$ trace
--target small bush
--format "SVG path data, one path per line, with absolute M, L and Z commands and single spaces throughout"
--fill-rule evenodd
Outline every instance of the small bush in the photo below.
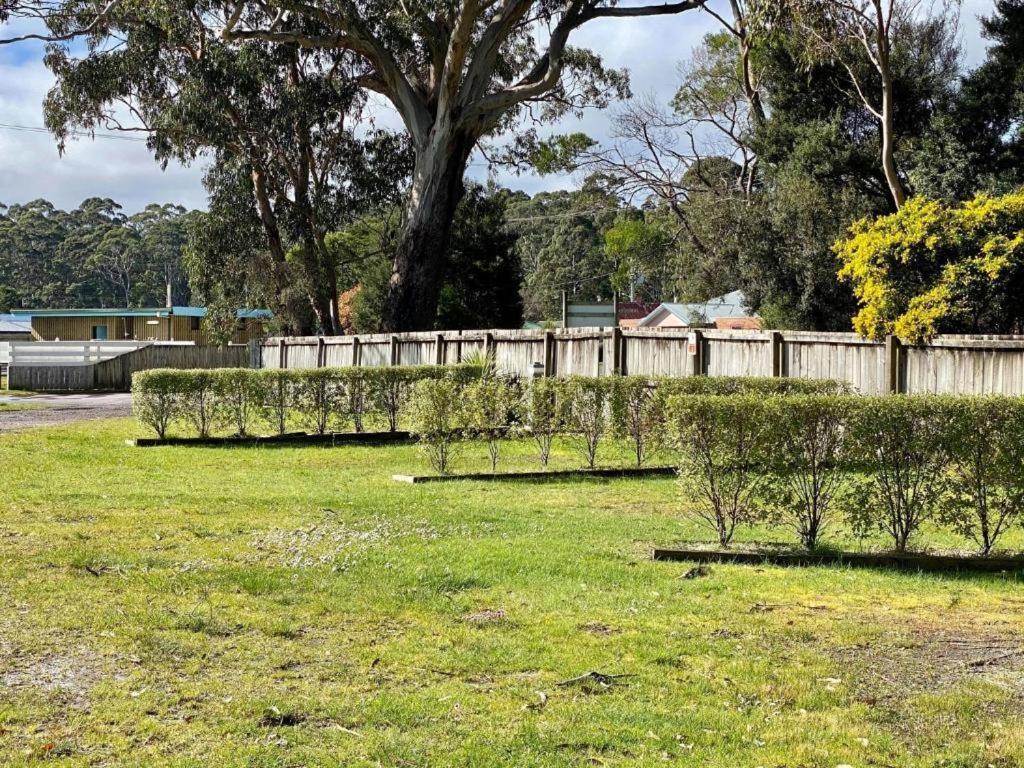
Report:
M 361 368 L 348 368 L 338 370 L 339 383 L 343 390 L 344 402 L 346 414 L 352 422 L 354 431 L 361 434 L 365 429 L 364 419 L 372 404 L 372 395 L 370 389 L 370 382 L 371 376 L 366 373 L 367 369 Z
M 451 376 L 435 379 L 424 379 L 417 382 L 413 388 L 409 405 L 409 413 L 412 430 L 417 436 L 432 468 L 440 474 L 448 474 L 458 443 L 465 429 L 465 384 Z
M 946 487 L 947 471 L 951 456 L 948 443 L 954 398 L 933 395 L 913 396 L 861 397 L 856 400 L 851 426 L 852 443 L 859 447 L 871 477 L 863 503 L 854 508 L 853 521 L 857 530 L 864 531 L 877 527 L 889 534 L 897 551 L 903 552 L 923 522 L 933 516 Z
M 496 470 L 500 456 L 501 441 L 517 418 L 516 411 L 522 396 L 515 381 L 494 377 L 486 377 L 470 383 L 465 390 L 467 427 L 477 436 L 483 437 L 487 441 L 492 473 Z
M 222 415 L 219 405 L 219 396 L 215 372 L 211 370 L 193 370 L 179 372 L 180 383 L 179 387 L 180 399 L 180 408 L 183 419 L 194 428 L 199 437 L 204 438 L 209 437 L 212 431 L 217 427 Z
M 257 380 L 256 385 L 259 394 L 258 409 L 262 418 L 273 427 L 277 434 L 283 434 L 287 431 L 288 417 L 294 403 L 294 377 L 287 369 L 261 369 L 254 372 Z
M 608 378 L 572 376 L 562 380 L 560 388 L 560 405 L 563 415 L 563 421 L 571 438 L 582 450 L 588 468 L 595 468 L 600 443 L 608 428 L 609 395 L 612 389 L 613 380 Z
M 563 426 L 562 412 L 559 406 L 559 381 L 551 378 L 539 378 L 531 381 L 522 400 L 522 418 L 526 429 L 537 446 L 540 466 L 546 469 L 550 459 L 551 449 L 555 436 L 561 433 Z
M 663 447 L 666 431 L 665 388 L 645 377 L 629 376 L 611 379 L 611 422 L 616 435 L 631 442 L 637 466 L 643 466 L 652 455 Z
M 326 433 L 339 406 L 343 389 L 338 370 L 331 368 L 322 368 L 296 371 L 296 399 L 300 419 L 318 434 Z
M 164 439 L 171 423 L 178 414 L 181 401 L 181 372 L 169 369 L 155 369 L 134 373 L 132 381 L 132 407 L 135 417 L 142 423 L 154 431 L 159 439 Z
M 669 400 L 670 421 L 678 451 L 680 485 L 687 499 L 693 501 L 686 509 L 697 521 L 712 528 L 723 548 L 729 546 L 738 526 L 753 520 L 757 506 L 757 493 L 764 478 L 774 425 L 775 404 L 773 400 L 753 395 L 727 396 L 675 396 Z
M 225 422 L 233 427 L 237 436 L 244 437 L 248 435 L 252 418 L 259 407 L 261 396 L 259 387 L 260 381 L 255 371 L 248 369 L 221 369 L 209 372 L 215 381 L 219 410 L 223 413 Z
M 851 451 L 849 425 L 855 405 L 854 397 L 817 395 L 799 395 L 776 399 L 772 430 L 777 439 L 770 455 L 771 466 L 765 489 L 766 496 L 773 501 L 780 520 L 794 529 L 806 549 L 815 549 L 836 508 L 843 505 L 850 491 L 847 470 Z
M 957 398 L 951 405 L 950 431 L 947 442 L 952 454 L 953 470 L 948 495 L 943 501 L 941 519 L 956 531 L 975 543 L 983 555 L 990 554 L 1003 534 L 1020 519 L 1024 510 L 1024 399 L 1007 397 L 979 397 L 975 398 Z

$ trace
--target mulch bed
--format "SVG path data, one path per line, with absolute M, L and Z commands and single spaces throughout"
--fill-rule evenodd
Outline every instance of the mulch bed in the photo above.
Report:
M 411 442 L 415 438 L 408 432 L 402 431 L 394 432 L 355 432 L 314 434 L 300 432 L 269 436 L 186 438 L 169 437 L 164 439 L 154 438 L 141 438 L 126 440 L 126 444 L 133 447 L 178 446 L 247 446 L 270 445 L 319 445 L 336 446 L 360 444 L 387 444 Z
M 995 573 L 1024 571 L 1024 557 L 994 557 L 942 555 L 915 553 L 880 553 L 826 552 L 818 553 L 759 551 L 737 551 L 714 549 L 682 549 L 654 548 L 653 559 L 658 561 L 793 566 L 810 566 L 833 565 L 874 568 L 891 568 L 903 570 L 934 572 L 972 572 Z
M 605 468 L 517 472 L 471 473 L 440 475 L 416 475 L 396 474 L 392 476 L 394 481 L 412 484 L 458 481 L 533 480 L 549 480 L 583 478 L 617 478 L 663 476 L 675 475 L 676 471 L 674 467 L 659 467 L 648 467 Z

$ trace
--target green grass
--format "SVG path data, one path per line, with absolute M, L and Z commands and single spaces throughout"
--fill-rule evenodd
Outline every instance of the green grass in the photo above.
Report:
M 121 442 L 139 431 L 126 420 L 0 435 L 0 749 L 0 764 L 175 766 L 518 766 L 658 765 L 715 766 L 1017 766 L 1024 758 L 1020 657 L 973 668 L 966 663 L 1020 647 L 1024 598 L 1019 581 L 995 577 L 946 577 L 846 569 L 714 566 L 705 578 L 681 579 L 686 566 L 651 562 L 648 547 L 707 536 L 681 519 L 679 494 L 672 479 L 405 485 L 390 482 L 390 473 L 425 470 L 415 447 L 285 448 L 126 448 Z M 625 675 L 610 686 L 557 684 L 590 670 Z M 789 540 L 782 531 L 744 531 L 744 540 Z M 516 445 L 510 464 L 528 466 L 529 446 Z M 476 446 L 461 467 L 480 467 L 484 449 Z

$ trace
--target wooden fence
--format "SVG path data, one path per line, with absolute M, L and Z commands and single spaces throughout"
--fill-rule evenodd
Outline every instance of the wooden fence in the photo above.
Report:
M 158 368 L 194 369 L 201 368 L 249 367 L 251 351 L 247 346 L 216 347 L 189 345 L 148 344 L 93 364 L 46 364 L 34 365 L 15 363 L 9 369 L 9 388 L 36 391 L 130 391 L 132 373 L 137 371 Z
M 10 365 L 15 366 L 61 366 L 90 365 L 122 355 L 148 345 L 153 342 L 96 340 L 97 341 L 20 341 L 10 343 Z
M 657 376 L 789 376 L 797 378 L 832 378 L 846 381 L 863 394 L 915 393 L 1024 394 L 1024 336 L 940 336 L 927 346 L 904 345 L 892 336 L 881 342 L 868 341 L 852 333 L 768 331 L 588 329 L 467 331 L 364 335 L 360 336 L 272 338 L 253 345 L 252 366 L 300 368 L 456 363 L 475 353 L 490 353 L 500 371 L 520 375 L 605 375 L 618 373 Z

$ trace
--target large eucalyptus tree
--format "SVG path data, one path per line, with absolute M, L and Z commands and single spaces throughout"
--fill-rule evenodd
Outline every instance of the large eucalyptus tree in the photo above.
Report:
M 397 0 L 115 0 L 0 0 L 7 13 L 41 18 L 48 28 L 43 37 L 63 46 L 62 63 L 71 57 L 66 42 L 83 36 L 90 43 L 78 66 L 120 55 L 134 35 L 143 34 L 177 60 L 245 51 L 254 42 L 273 47 L 269 51 L 299 49 L 318 52 L 351 66 L 352 82 L 363 92 L 374 91 L 393 105 L 408 132 L 416 156 L 403 224 L 393 264 L 386 323 L 392 330 L 428 328 L 434 320 L 453 213 L 463 191 L 463 176 L 471 153 L 482 139 L 508 128 L 524 110 L 543 120 L 591 104 L 603 104 L 611 94 L 627 90 L 623 74 L 604 70 L 597 54 L 567 45 L 572 34 L 585 24 L 600 19 L 678 14 L 702 6 L 707 0 L 679 0 L 647 5 L 624 5 L 611 0 Z M 141 87 L 157 77 L 147 62 L 134 73 Z M 95 117 L 91 106 L 84 106 L 75 119 Z M 226 93 L 234 88 L 231 77 L 220 82 Z M 188 97 L 170 88 L 168 98 Z

